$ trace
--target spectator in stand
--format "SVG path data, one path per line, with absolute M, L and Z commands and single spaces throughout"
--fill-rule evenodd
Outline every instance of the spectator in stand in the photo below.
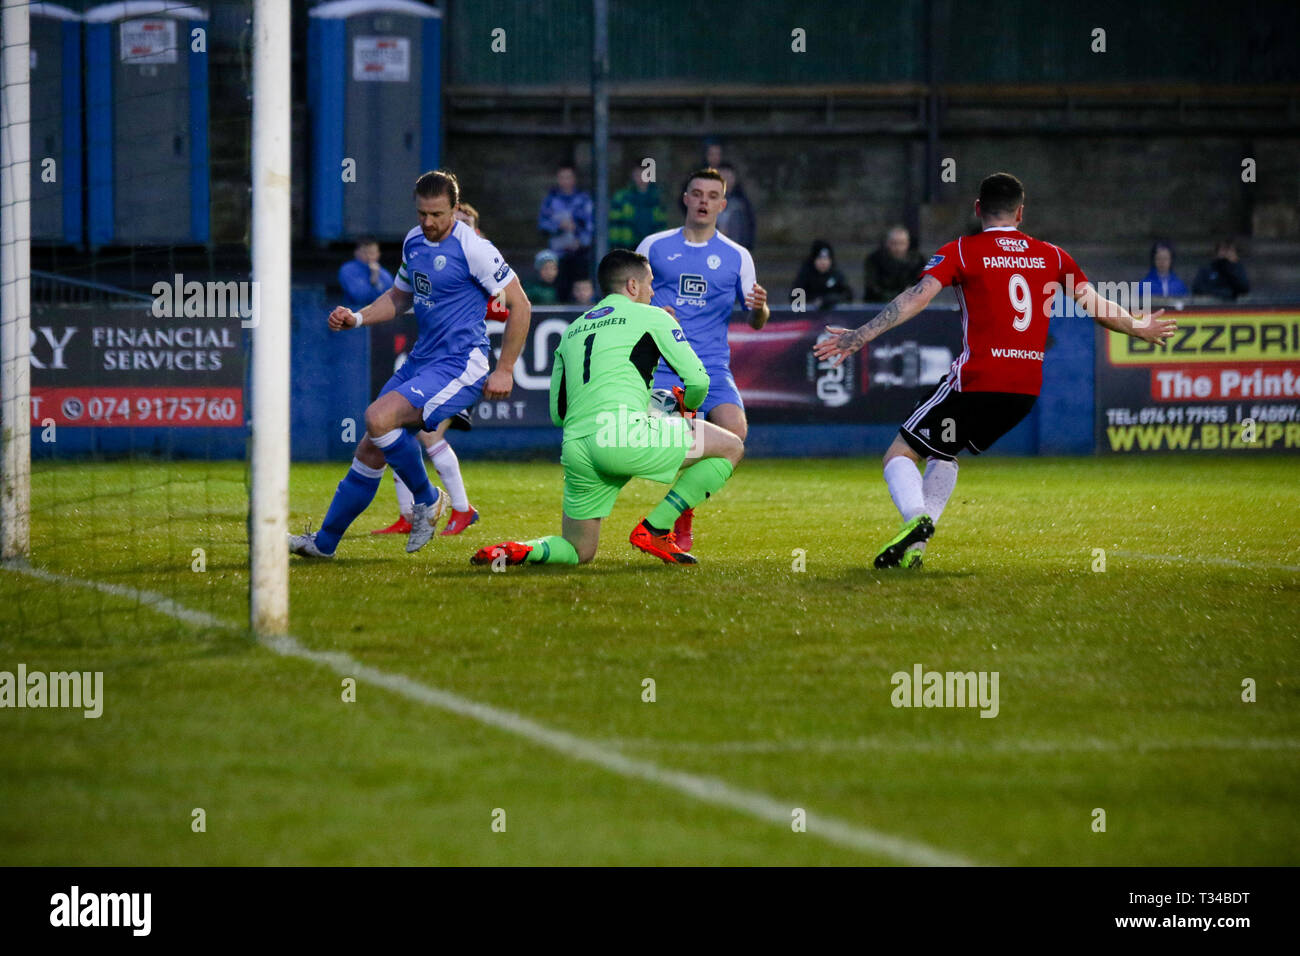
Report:
M 534 268 L 538 279 L 525 285 L 525 292 L 530 302 L 536 305 L 555 305 L 559 300 L 557 285 L 559 270 L 559 257 L 551 250 L 543 250 L 534 257 Z
M 925 264 L 924 256 L 911 248 L 911 236 L 903 225 L 895 225 L 887 231 L 880 246 L 866 257 L 864 264 L 864 302 L 889 302 L 917 281 Z
M 538 225 L 545 237 L 549 249 L 557 255 L 559 263 L 559 276 L 556 287 L 562 299 L 568 299 L 573 281 L 579 277 L 589 277 L 590 267 L 589 255 L 593 236 L 593 202 L 589 193 L 577 189 L 576 169 L 566 162 L 556 169 L 556 185 L 549 190 L 540 207 Z
M 594 287 L 592 281 L 587 278 L 579 278 L 574 281 L 572 289 L 572 303 L 584 309 L 594 304 Z
M 723 158 L 723 148 L 720 140 L 714 137 L 708 137 L 703 142 L 703 156 L 702 167 L 720 171 L 724 163 Z M 686 206 L 683 198 L 678 198 L 678 208 L 683 217 L 686 213 Z M 717 228 L 721 231 L 721 214 Z
M 393 275 L 380 265 L 380 248 L 377 240 L 372 236 L 364 236 L 358 240 L 354 252 L 354 258 L 343 264 L 338 271 L 338 280 L 345 293 L 345 304 L 352 309 L 360 309 L 370 304 L 393 285 Z
M 717 229 L 729 238 L 752 251 L 756 236 L 756 226 L 753 208 L 739 180 L 734 166 L 725 162 L 716 168 L 722 176 L 726 187 L 725 195 L 726 207 L 718 214 Z
M 796 293 L 801 289 L 803 293 L 803 303 L 808 310 L 815 311 L 831 308 L 837 304 L 852 301 L 852 291 L 843 274 L 835 265 L 833 250 L 829 243 L 819 239 L 813 242 L 810 253 L 801 266 L 790 292 L 791 303 L 796 302 Z
M 1240 263 L 1235 241 L 1231 239 L 1223 239 L 1216 246 L 1214 259 L 1200 269 L 1195 278 L 1193 285 L 1193 294 L 1213 296 L 1225 300 L 1234 300 L 1239 296 L 1249 292 L 1250 286 L 1244 266 Z
M 609 243 L 611 249 L 620 248 L 635 250 L 645 237 L 666 227 L 667 218 L 660 204 L 660 194 L 657 183 L 647 181 L 648 171 L 638 164 L 631 167 L 629 184 L 614 194 L 611 201 L 609 221 Z
M 1191 294 L 1186 285 L 1175 273 L 1173 268 L 1174 252 L 1172 244 L 1165 240 L 1158 240 L 1153 245 L 1151 251 L 1151 269 L 1140 284 L 1141 294 L 1165 298 L 1184 296 Z

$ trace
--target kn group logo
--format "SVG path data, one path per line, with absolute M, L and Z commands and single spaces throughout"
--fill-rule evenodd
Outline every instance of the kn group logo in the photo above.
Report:
M 996 240 L 997 245 L 1004 250 L 1010 252 L 1023 252 L 1027 251 L 1028 245 L 1028 241 L 1024 239 L 1013 238 L 1009 237 L 998 237 Z
M 417 294 L 426 297 L 430 297 L 432 288 L 430 280 L 427 274 L 418 271 L 413 273 L 413 286 Z
M 679 278 L 679 295 L 688 298 L 703 298 L 708 292 L 708 283 L 702 275 L 683 273 Z

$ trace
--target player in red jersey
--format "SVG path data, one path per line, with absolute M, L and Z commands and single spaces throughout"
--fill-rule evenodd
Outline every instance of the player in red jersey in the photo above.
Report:
M 884 456 L 884 476 L 894 503 L 902 515 L 903 527 L 877 554 L 874 566 L 920 568 L 925 546 L 956 484 L 958 452 L 966 450 L 979 455 L 1028 415 L 1040 391 L 1052 300 L 1059 291 L 1070 296 L 1102 327 L 1161 344 L 1177 330 L 1174 320 L 1161 318 L 1163 310 L 1147 315 L 1131 314 L 1119 304 L 1100 296 L 1070 255 L 1055 245 L 1020 232 L 1025 196 L 1021 181 L 1008 173 L 995 173 L 983 179 L 974 209 L 984 226 L 981 234 L 947 243 L 930 258 L 918 283 L 895 298 L 879 314 L 855 330 L 827 326 L 828 335 L 813 348 L 819 360 L 835 357 L 835 366 L 888 329 L 903 323 L 923 310 L 945 285 L 953 285 L 961 308 L 964 346 L 945 379 L 915 408 Z M 923 477 L 917 467 L 928 458 Z

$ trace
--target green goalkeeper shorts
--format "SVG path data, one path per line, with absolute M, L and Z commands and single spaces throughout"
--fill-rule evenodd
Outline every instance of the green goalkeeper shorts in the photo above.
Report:
M 565 475 L 563 510 L 568 517 L 576 520 L 608 517 L 620 491 L 630 478 L 637 477 L 670 484 L 680 469 L 694 439 L 693 423 L 679 416 L 656 417 L 634 414 L 620 417 L 616 427 L 603 428 L 595 434 L 563 441 L 561 460 Z

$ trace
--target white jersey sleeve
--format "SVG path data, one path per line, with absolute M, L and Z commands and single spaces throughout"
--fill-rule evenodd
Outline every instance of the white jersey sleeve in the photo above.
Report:
M 465 223 L 459 221 L 456 226 L 456 235 L 462 246 L 471 275 L 483 286 L 489 296 L 493 296 L 506 287 L 514 278 L 514 274 L 495 245 L 488 240 L 478 235 Z
M 718 237 L 738 252 L 740 261 L 737 273 L 736 292 L 736 299 L 743 302 L 745 297 L 752 291 L 756 283 L 756 271 L 751 253 L 748 249 L 719 232 Z
M 752 256 L 748 249 L 739 246 L 741 257 L 741 264 L 738 279 L 738 292 L 741 300 L 752 292 L 756 282 L 756 271 Z
M 650 259 L 650 252 L 655 243 L 661 240 L 680 232 L 680 227 L 653 233 L 645 237 L 636 248 L 635 252 Z

